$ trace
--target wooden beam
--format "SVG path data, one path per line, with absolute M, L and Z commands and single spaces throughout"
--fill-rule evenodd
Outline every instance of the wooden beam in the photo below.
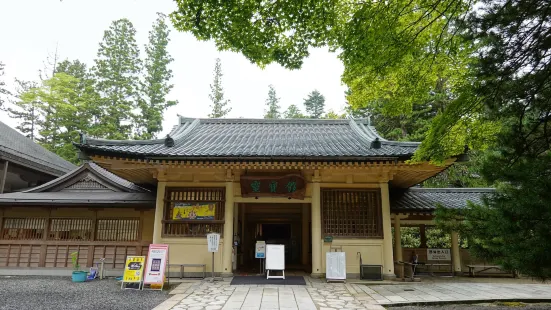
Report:
M 4 162 L 2 173 L 0 177 L 0 193 L 1 195 L 4 191 L 5 184 L 9 163 L 6 159 Z

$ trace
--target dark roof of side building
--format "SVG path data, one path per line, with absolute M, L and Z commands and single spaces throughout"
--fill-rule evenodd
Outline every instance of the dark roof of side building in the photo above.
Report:
M 484 196 L 495 192 L 494 188 L 410 188 L 406 190 L 395 190 L 391 192 L 390 197 L 391 210 L 395 212 L 399 211 L 433 212 L 439 204 L 446 208 L 455 209 L 466 208 L 468 201 L 479 204 L 481 203 Z
M 180 117 L 179 123 L 165 139 L 140 141 L 136 140 L 109 140 L 84 138 L 77 146 L 87 154 L 100 154 L 144 158 L 209 159 L 345 159 L 410 158 L 417 149 L 420 143 L 414 142 L 402 142 L 388 141 L 381 137 L 366 119 L 327 120 L 311 119 L 193 119 Z M 376 140 L 380 141 L 380 148 L 371 144 Z
M 45 204 L 54 205 L 58 204 L 81 205 L 99 205 L 103 206 L 116 205 L 145 205 L 153 207 L 155 203 L 155 196 L 148 190 L 138 186 L 109 172 L 92 162 L 83 164 L 83 165 L 66 174 L 40 186 L 25 191 L 5 194 L 0 195 L 0 204 L 18 205 L 41 204 Z
M 74 169 L 76 166 L 57 155 L 49 151 L 4 123 L 0 121 L 0 159 L 7 160 L 25 167 L 45 173 L 54 176 L 59 176 Z

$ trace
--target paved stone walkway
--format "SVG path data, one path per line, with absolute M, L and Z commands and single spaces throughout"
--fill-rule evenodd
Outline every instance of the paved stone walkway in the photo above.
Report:
M 320 280 L 307 277 L 307 286 L 249 285 L 230 286 L 228 280 L 213 283 L 205 281 L 182 283 L 172 291 L 173 297 L 158 306 L 154 310 L 197 310 L 242 309 L 246 310 L 279 309 L 311 310 L 352 309 L 384 309 L 382 305 L 406 303 L 469 301 L 515 300 L 551 300 L 551 285 L 541 284 L 468 283 L 449 282 L 445 283 L 425 283 L 382 285 L 365 285 L 359 284 L 325 283 Z

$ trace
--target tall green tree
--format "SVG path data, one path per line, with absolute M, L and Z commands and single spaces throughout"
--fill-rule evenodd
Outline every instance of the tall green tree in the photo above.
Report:
M 5 66 L 1 61 L 0 63 L 0 109 L 2 108 L 6 99 L 10 94 L 11 93 L 7 90 L 5 81 L 3 79 L 4 74 Z
M 298 106 L 292 104 L 284 111 L 283 116 L 286 119 L 296 119 L 305 118 Z
M 280 108 L 279 103 L 280 98 L 277 97 L 275 89 L 273 85 L 269 85 L 268 97 L 266 100 L 266 104 L 267 108 L 265 112 L 264 118 L 267 119 L 277 119 L 281 117 L 281 115 L 279 111 Z
M 551 3 L 547 1 L 514 0 L 505 2 L 497 1 L 484 1 L 478 11 L 468 19 L 468 35 L 482 45 L 476 54 L 481 60 L 476 62 L 473 93 L 479 101 L 473 101 L 486 109 L 485 117 L 501 122 L 496 142 L 482 161 L 481 175 L 498 186 L 496 193 L 490 196 L 480 205 L 471 204 L 459 214 L 449 210 L 440 209 L 437 218 L 444 227 L 451 227 L 470 237 L 469 244 L 475 255 L 526 275 L 548 280 L 551 276 L 551 232 L 548 225 L 551 220 L 551 173 L 551 57 L 551 26 L 550 21 Z M 444 119 L 437 124 L 444 129 L 448 119 Z M 459 215 L 464 221 L 456 221 Z
M 212 103 L 210 107 L 211 107 L 211 112 L 209 115 L 210 118 L 220 118 L 225 116 L 231 111 L 231 107 L 227 107 L 230 101 L 224 98 L 224 93 L 222 85 L 222 77 L 223 75 L 221 65 L 221 61 L 218 57 L 215 62 L 214 76 L 213 80 L 213 84 L 210 85 L 211 91 L 209 97 Z
M 145 46 L 146 58 L 144 64 L 144 80 L 141 84 L 141 95 L 138 101 L 138 106 L 140 110 L 140 114 L 136 116 L 137 122 L 136 136 L 140 138 L 145 139 L 154 138 L 162 129 L 163 112 L 168 108 L 177 104 L 176 100 L 167 100 L 167 97 L 173 86 L 170 81 L 173 76 L 172 71 L 168 66 L 174 61 L 169 53 L 167 48 L 170 41 L 169 36 L 170 31 L 165 21 L 167 16 L 157 12 L 158 16 L 149 35 L 149 43 Z
M 308 94 L 308 97 L 304 101 L 305 111 L 306 109 L 307 114 L 310 118 L 319 119 L 323 115 L 324 111 L 325 102 L 325 98 L 319 91 L 315 90 Z
M 339 114 L 332 110 L 329 110 L 328 112 L 324 114 L 322 118 L 327 119 L 344 119 L 348 116 L 345 114 Z
M 72 144 L 78 141 L 80 131 L 85 131 L 89 123 L 90 115 L 87 108 L 88 102 L 86 97 L 81 97 L 78 91 L 79 79 L 64 73 L 56 73 L 53 77 L 43 82 L 43 86 L 37 89 L 34 93 L 40 102 L 39 106 L 42 120 L 39 132 L 40 136 L 39 142 L 46 148 L 66 159 L 75 163 L 78 162 L 77 153 Z
M 103 126 L 100 122 L 103 114 L 103 109 L 101 97 L 95 88 L 96 82 L 93 75 L 87 67 L 86 64 L 78 60 L 68 61 L 70 60 L 64 60 L 57 64 L 55 73 L 62 73 L 75 78 L 79 81 L 74 84 L 75 97 L 79 100 L 79 109 L 75 115 L 74 121 L 78 123 L 75 130 L 83 132 L 92 137 L 102 137 L 103 135 L 97 132 L 101 132 Z
M 8 107 L 7 109 L 9 117 L 17 120 L 17 125 L 15 128 L 27 137 L 34 141 L 37 139 L 40 122 L 40 104 L 37 92 L 38 85 L 34 82 L 20 80 L 16 79 L 15 81 L 16 85 L 16 91 L 15 95 L 16 99 L 12 102 L 12 106 Z
M 131 22 L 126 19 L 120 19 L 112 22 L 108 30 L 104 32 L 103 40 L 100 42 L 93 70 L 96 83 L 96 87 L 102 98 L 101 106 L 103 110 L 99 120 L 101 127 L 97 133 L 105 138 L 112 139 L 128 139 L 132 137 L 133 129 L 133 124 L 137 117 L 134 114 L 134 110 L 138 108 L 137 101 L 139 86 L 139 78 L 141 62 L 139 56 L 139 50 L 135 38 L 136 32 Z

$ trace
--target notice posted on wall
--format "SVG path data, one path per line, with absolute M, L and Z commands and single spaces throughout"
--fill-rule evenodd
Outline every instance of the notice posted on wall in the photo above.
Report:
M 168 245 L 164 244 L 151 244 L 149 247 L 147 262 L 144 278 L 144 284 L 158 284 L 162 285 L 165 280 L 165 274 L 166 266 L 168 258 Z
M 427 249 L 427 260 L 447 261 L 451 261 L 451 253 L 450 249 Z

